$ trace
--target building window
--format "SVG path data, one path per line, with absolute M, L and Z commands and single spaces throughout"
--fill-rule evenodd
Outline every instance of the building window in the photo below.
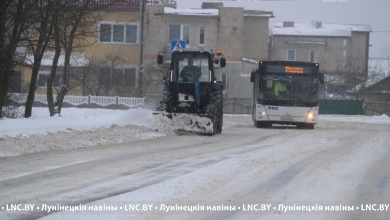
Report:
M 125 82 L 126 86 L 135 87 L 136 87 L 136 70 L 135 68 L 131 69 L 128 68 L 124 69 L 123 82 Z
M 309 62 L 315 62 L 315 52 L 314 51 L 310 51 L 309 54 Z
M 111 25 L 109 24 L 100 24 L 100 42 L 111 42 Z
M 49 71 L 39 71 L 38 75 L 38 79 L 37 81 L 38 87 L 47 87 L 47 81 L 49 77 L 50 73 Z M 53 82 L 53 86 L 55 87 L 59 87 L 61 78 L 60 75 L 61 74 L 56 74 Z
M 184 25 L 182 29 L 183 29 L 182 34 L 182 40 L 185 40 L 186 41 L 186 45 L 189 45 L 190 44 L 189 40 L 190 42 L 190 26 L 186 25 Z
M 169 25 L 169 44 L 171 40 L 179 40 L 180 38 L 180 25 Z
M 136 25 L 126 25 L 126 43 L 137 43 L 137 36 L 138 32 L 137 31 L 138 26 Z
M 294 50 L 288 50 L 287 55 L 287 60 L 290 61 L 295 61 L 296 59 L 296 51 Z
M 107 67 L 102 67 L 104 68 L 99 68 L 99 76 L 98 74 L 99 85 L 102 87 L 108 87 L 110 86 L 111 76 L 111 68 Z
M 111 86 L 116 87 L 123 87 L 123 86 L 125 82 L 123 80 L 123 69 L 113 69 L 112 73 L 111 82 Z
M 134 68 L 118 68 L 112 69 L 108 67 L 101 67 L 103 68 L 99 68 L 99 85 L 103 87 L 135 87 L 136 85 L 136 69 Z
M 113 41 L 116 42 L 124 42 L 124 28 L 126 28 L 122 25 L 113 25 Z
M 137 43 L 137 37 L 138 33 L 137 28 L 138 30 L 138 25 L 136 24 L 125 24 L 111 23 L 113 24 L 107 23 L 101 23 L 100 26 L 99 39 L 100 43 Z
M 190 43 L 190 26 L 188 25 L 169 25 L 169 42 L 170 44 L 171 40 L 184 40 L 186 41 L 186 45 L 189 45 Z
M 199 39 L 199 43 L 200 45 L 204 45 L 205 43 L 205 26 L 200 26 Z

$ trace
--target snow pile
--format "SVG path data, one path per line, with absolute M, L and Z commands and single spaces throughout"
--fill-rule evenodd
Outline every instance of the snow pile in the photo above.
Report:
M 68 128 L 62 131 L 58 131 L 35 134 L 23 134 L 11 136 L 0 136 L 0 158 L 3 157 L 15 156 L 47 151 L 66 150 L 87 147 L 97 147 L 101 145 L 112 144 L 117 144 L 125 142 L 132 142 L 164 136 L 164 134 L 156 132 L 148 128 L 135 125 L 121 125 L 113 124 L 110 126 L 106 126 L 99 128 L 76 129 Z
M 65 150 L 83 147 L 91 147 L 108 144 L 113 144 L 137 141 L 169 135 L 170 133 L 164 133 L 165 127 L 158 127 L 164 124 L 153 123 L 153 118 L 152 111 L 143 109 L 120 110 L 94 109 L 66 108 L 62 110 L 62 115 L 50 117 L 47 108 L 33 108 L 33 114 L 31 118 L 8 119 L 0 120 L 0 158 L 47 151 L 58 150 Z
M 6 119 L 0 120 L 0 136 L 13 136 L 13 137 L 22 135 L 24 136 L 32 134 L 47 134 L 51 132 L 63 131 L 69 129 L 77 130 L 82 129 L 89 129 L 110 126 L 113 124 L 120 125 L 127 125 L 129 124 L 141 126 L 147 126 L 149 124 L 152 117 L 152 111 L 143 109 L 120 110 L 98 109 L 66 108 L 62 109 L 62 116 L 56 115 L 52 117 L 49 117 L 49 112 L 47 108 L 33 108 L 32 118 Z
M 155 116 L 151 122 L 152 127 L 158 128 L 156 131 L 162 132 L 166 134 L 180 134 L 184 133 L 188 134 L 189 132 L 196 133 L 211 133 L 213 124 L 210 118 L 203 117 L 187 114 L 165 113 L 161 113 Z

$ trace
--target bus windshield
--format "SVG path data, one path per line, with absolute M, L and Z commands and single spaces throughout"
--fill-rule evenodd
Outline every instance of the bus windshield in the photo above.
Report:
M 292 106 L 313 106 L 317 105 L 318 101 L 318 94 L 319 84 L 318 75 L 302 74 L 262 74 L 258 81 L 257 102 L 260 104 Z

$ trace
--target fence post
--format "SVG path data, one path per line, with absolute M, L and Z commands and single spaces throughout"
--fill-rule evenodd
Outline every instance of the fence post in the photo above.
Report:
M 236 112 L 236 99 L 237 98 L 233 97 L 233 107 L 232 111 L 233 109 L 233 114 L 237 113 Z

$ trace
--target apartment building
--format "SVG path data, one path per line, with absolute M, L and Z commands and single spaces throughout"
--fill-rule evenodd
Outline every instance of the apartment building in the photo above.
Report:
M 285 60 L 315 62 L 320 63 L 320 70 L 325 74 L 326 84 L 325 92 L 328 97 L 346 97 L 346 91 L 355 85 L 360 83 L 368 78 L 369 38 L 371 30 L 371 26 L 362 24 L 330 24 L 319 21 L 303 22 L 283 21 L 285 22 L 273 22 L 270 31 L 270 35 L 269 58 L 273 60 Z

